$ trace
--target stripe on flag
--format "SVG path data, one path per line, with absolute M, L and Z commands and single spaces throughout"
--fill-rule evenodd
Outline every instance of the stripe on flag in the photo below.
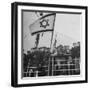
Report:
M 46 15 L 37 20 L 32 24 L 30 26 L 30 31 L 32 35 L 40 32 L 53 31 L 54 24 L 55 14 L 49 14 L 47 15 Z

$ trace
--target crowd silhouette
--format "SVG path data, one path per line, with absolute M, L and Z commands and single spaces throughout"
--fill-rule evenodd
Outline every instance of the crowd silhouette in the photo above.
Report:
M 53 52 L 53 53 L 50 52 L 50 48 L 44 47 L 35 49 L 34 47 L 31 51 L 27 51 L 27 53 L 23 53 L 23 73 L 22 71 L 23 77 L 29 77 L 44 76 L 50 76 L 49 73 L 51 70 L 51 74 L 53 69 L 53 74 L 50 75 L 73 75 L 80 74 L 80 42 L 76 42 L 78 43 L 73 43 L 73 45 L 70 49 L 67 45 L 67 47 L 62 45 L 57 46 Z M 54 55 L 53 58 L 53 62 L 52 59 L 52 54 Z M 49 67 L 53 67 L 52 69 Z M 50 63 L 51 61 L 51 65 Z

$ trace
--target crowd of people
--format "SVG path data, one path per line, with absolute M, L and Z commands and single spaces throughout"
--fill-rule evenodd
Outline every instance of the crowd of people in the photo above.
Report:
M 31 51 L 27 51 L 27 54 L 24 53 L 23 56 L 23 77 L 26 77 L 25 71 L 26 72 L 34 72 L 38 71 L 39 72 L 40 70 L 40 76 L 44 76 L 48 75 L 48 72 L 45 71 L 48 71 L 48 68 L 45 67 L 47 66 L 51 63 L 48 62 L 50 62 L 51 54 L 50 49 L 45 47 L 43 47 L 41 48 L 35 49 Z M 62 58 L 66 60 L 66 61 L 70 61 L 71 60 L 73 62 L 75 58 L 79 59 L 80 61 L 80 42 L 76 42 L 78 43 L 73 43 L 73 45 L 71 49 L 69 48 L 65 48 L 65 46 L 61 45 L 60 45 L 57 47 L 56 48 L 57 55 L 56 53 L 55 57 L 59 57 L 59 59 L 63 59 Z M 33 77 L 36 75 L 33 73 L 32 74 L 31 76 Z M 79 66 L 79 61 L 78 64 Z M 53 53 L 55 53 L 54 51 Z M 80 66 L 79 67 L 80 69 Z

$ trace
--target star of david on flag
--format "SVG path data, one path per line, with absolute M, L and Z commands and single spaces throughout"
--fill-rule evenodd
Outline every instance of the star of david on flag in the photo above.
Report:
M 43 16 L 37 20 L 32 24 L 31 24 L 29 28 L 30 28 L 30 31 L 32 35 L 36 34 L 37 33 L 49 31 L 53 31 L 55 18 L 55 13 L 51 14 L 48 14 Z

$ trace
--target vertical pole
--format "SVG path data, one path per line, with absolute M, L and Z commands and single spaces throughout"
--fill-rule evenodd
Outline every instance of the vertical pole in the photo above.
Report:
M 37 34 L 36 36 L 35 47 L 36 49 L 38 47 L 40 36 L 40 34 Z
M 55 15 L 53 25 L 53 29 L 51 39 L 50 49 L 52 49 L 52 46 L 51 48 L 52 44 L 52 43 L 54 32 L 55 21 L 56 13 Z
M 52 71 L 53 68 L 52 57 L 50 55 L 49 62 L 48 71 L 48 75 L 51 76 L 52 74 L 53 69 Z M 54 31 L 55 20 L 56 14 L 55 15 L 53 23 L 53 29 L 51 38 L 50 51 L 51 53 L 52 51 L 52 43 Z
M 52 58 L 52 75 L 53 77 L 54 67 L 54 55 Z

